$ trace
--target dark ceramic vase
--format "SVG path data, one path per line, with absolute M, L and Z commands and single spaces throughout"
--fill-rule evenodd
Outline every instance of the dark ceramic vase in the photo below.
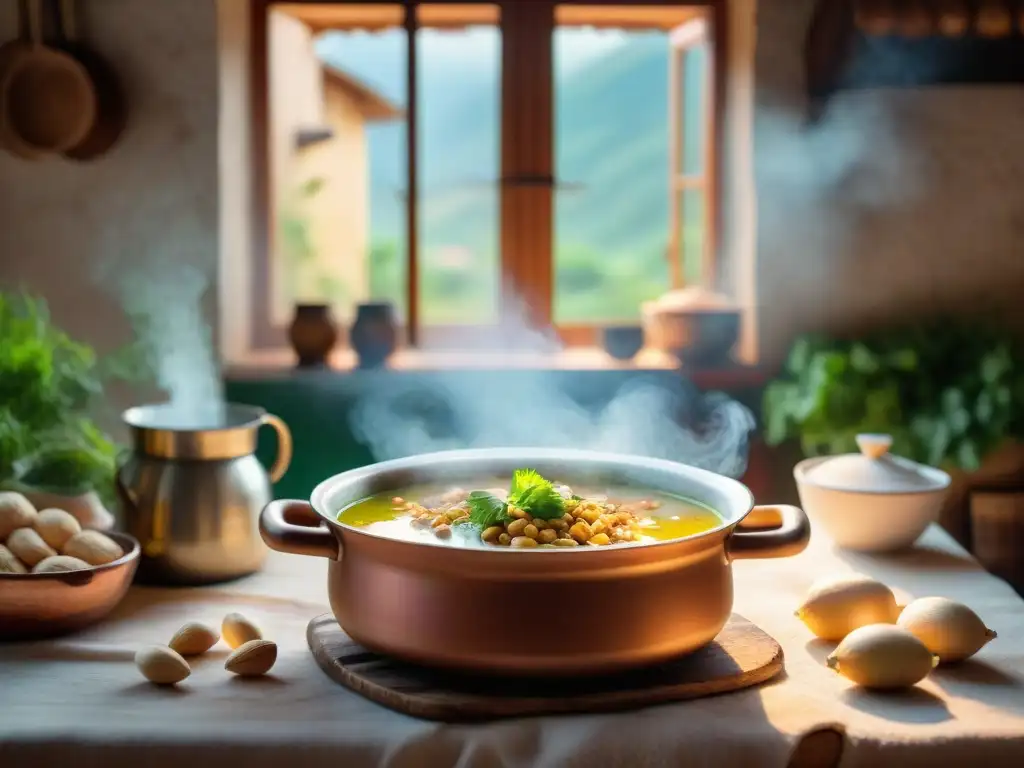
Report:
M 603 334 L 603 345 L 606 352 L 612 357 L 618 360 L 627 361 L 636 356 L 643 347 L 644 343 L 644 332 L 642 326 L 637 325 L 633 326 L 625 325 L 621 326 L 611 326 L 604 329 Z
M 289 338 L 293 349 L 298 357 L 298 366 L 304 368 L 325 366 L 338 338 L 338 330 L 328 304 L 297 304 L 292 322 L 289 327 Z
M 360 368 L 377 368 L 383 365 L 396 348 L 397 334 L 393 305 L 387 302 L 374 302 L 358 304 L 355 321 L 350 332 L 350 343 L 358 356 Z

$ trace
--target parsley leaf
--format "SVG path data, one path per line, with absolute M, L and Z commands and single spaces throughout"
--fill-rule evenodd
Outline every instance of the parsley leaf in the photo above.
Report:
M 518 506 L 536 518 L 547 520 L 561 517 L 565 514 L 564 499 L 551 485 L 538 485 L 529 489 L 520 497 Z
M 560 517 L 564 514 L 564 500 L 551 482 L 532 469 L 519 469 L 514 472 L 509 497 L 509 503 L 527 512 L 537 519 L 554 519 Z
M 536 486 L 553 485 L 533 469 L 516 469 L 513 474 L 509 498 L 519 498 L 526 492 Z
M 472 491 L 467 501 L 470 511 L 470 521 L 474 524 L 486 528 L 503 522 L 509 518 L 507 511 L 508 505 L 498 497 L 485 491 Z

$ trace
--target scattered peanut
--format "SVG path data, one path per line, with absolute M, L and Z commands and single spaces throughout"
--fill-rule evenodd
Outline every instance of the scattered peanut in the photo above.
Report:
M 88 563 L 78 558 L 62 555 L 57 555 L 48 557 L 36 564 L 32 569 L 32 573 L 53 573 L 86 570 L 91 567 Z
M 231 648 L 236 649 L 248 642 L 262 639 L 262 635 L 259 629 L 243 615 L 234 612 L 225 616 L 222 623 L 221 632 L 225 641 Z
M 182 656 L 191 656 L 203 654 L 219 641 L 220 636 L 213 628 L 198 622 L 188 622 L 179 629 L 173 636 L 167 646 Z
M 966 605 L 941 597 L 924 597 L 912 602 L 901 612 L 896 625 L 914 634 L 930 651 L 938 656 L 941 663 L 954 663 L 971 657 L 989 642 L 997 637 L 997 633 L 987 627 L 980 617 Z
M 188 664 L 182 656 L 167 646 L 149 646 L 139 650 L 135 656 L 135 662 L 140 671 L 147 680 L 159 685 L 173 685 L 185 679 L 192 673 Z
M 36 509 L 26 497 L 19 493 L 10 491 L 2 491 L 0 495 L 0 543 L 4 542 L 15 529 L 31 527 L 37 515 Z
M 491 543 L 496 543 L 500 537 L 504 532 L 504 526 L 496 525 L 487 528 L 482 532 L 481 537 L 483 541 Z
M 32 567 L 44 559 L 59 554 L 49 546 L 33 528 L 19 528 L 12 532 L 7 538 L 6 546 L 25 566 Z
M 63 554 L 78 558 L 94 566 L 104 565 L 120 558 L 124 555 L 122 548 L 110 538 L 98 531 L 92 530 L 84 530 L 69 538 L 62 550 Z
M 22 562 L 5 546 L 0 543 L 0 573 L 26 574 L 28 570 Z
M 812 585 L 804 602 L 795 613 L 817 637 L 827 640 L 838 641 L 862 626 L 879 623 L 894 624 L 899 614 L 894 594 L 889 587 L 869 577 L 858 574 L 845 574 L 818 580 Z
M 275 643 L 269 640 L 255 639 L 242 644 L 234 650 L 225 662 L 225 669 L 229 672 L 242 676 L 257 676 L 265 674 L 273 667 L 277 657 L 277 647 Z
M 914 685 L 926 677 L 939 661 L 919 639 L 909 632 L 892 624 L 871 624 L 854 630 L 842 640 L 827 660 L 827 665 L 840 674 L 860 686 L 879 690 L 906 688 Z
M 62 509 L 48 508 L 39 512 L 33 524 L 35 529 L 49 546 L 56 550 L 61 551 L 72 537 L 81 531 L 81 526 L 75 517 Z

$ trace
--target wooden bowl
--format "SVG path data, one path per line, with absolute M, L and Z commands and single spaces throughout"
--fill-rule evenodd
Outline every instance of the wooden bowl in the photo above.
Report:
M 0 640 L 23 640 L 57 636 L 77 631 L 93 624 L 105 617 L 120 603 L 132 582 L 138 565 L 141 548 L 137 539 L 123 533 L 103 532 L 121 546 L 125 554 L 116 561 L 84 570 L 53 573 L 25 574 L 0 573 Z

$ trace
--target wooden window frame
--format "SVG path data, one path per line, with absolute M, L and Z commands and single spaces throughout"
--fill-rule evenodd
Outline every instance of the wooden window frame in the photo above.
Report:
M 502 302 L 511 292 L 527 305 L 530 322 L 540 328 L 553 328 L 567 346 L 584 346 L 597 344 L 600 325 L 553 325 L 555 264 L 554 241 L 554 94 L 552 45 L 537 46 L 536 42 L 554 32 L 556 6 L 628 6 L 627 0 L 491 0 L 499 9 L 502 38 L 501 74 L 500 217 L 499 231 Z M 274 6 L 294 4 L 295 0 L 251 0 L 250 55 L 252 178 L 252 255 L 249 345 L 254 351 L 286 347 L 286 328 L 274 325 L 271 318 L 272 198 L 269 145 L 269 13 Z M 470 326 L 420 326 L 418 228 L 419 204 L 416 84 L 417 10 L 420 5 L 480 4 L 481 0 L 358 0 L 361 4 L 404 5 L 407 37 L 407 162 L 406 323 L 403 342 L 410 347 L 484 342 L 494 329 Z M 724 160 L 721 145 L 727 62 L 727 0 L 643 0 L 636 5 L 651 6 L 699 7 L 706 10 L 710 59 L 705 161 L 700 183 L 705 192 L 704 279 L 710 286 L 718 259 L 721 228 L 720 183 Z M 667 253 L 673 285 L 679 287 L 679 247 L 668 243 Z M 301 5 L 333 5 L 339 0 L 298 0 Z M 673 167 L 668 186 L 673 189 L 676 160 L 670 157 Z

